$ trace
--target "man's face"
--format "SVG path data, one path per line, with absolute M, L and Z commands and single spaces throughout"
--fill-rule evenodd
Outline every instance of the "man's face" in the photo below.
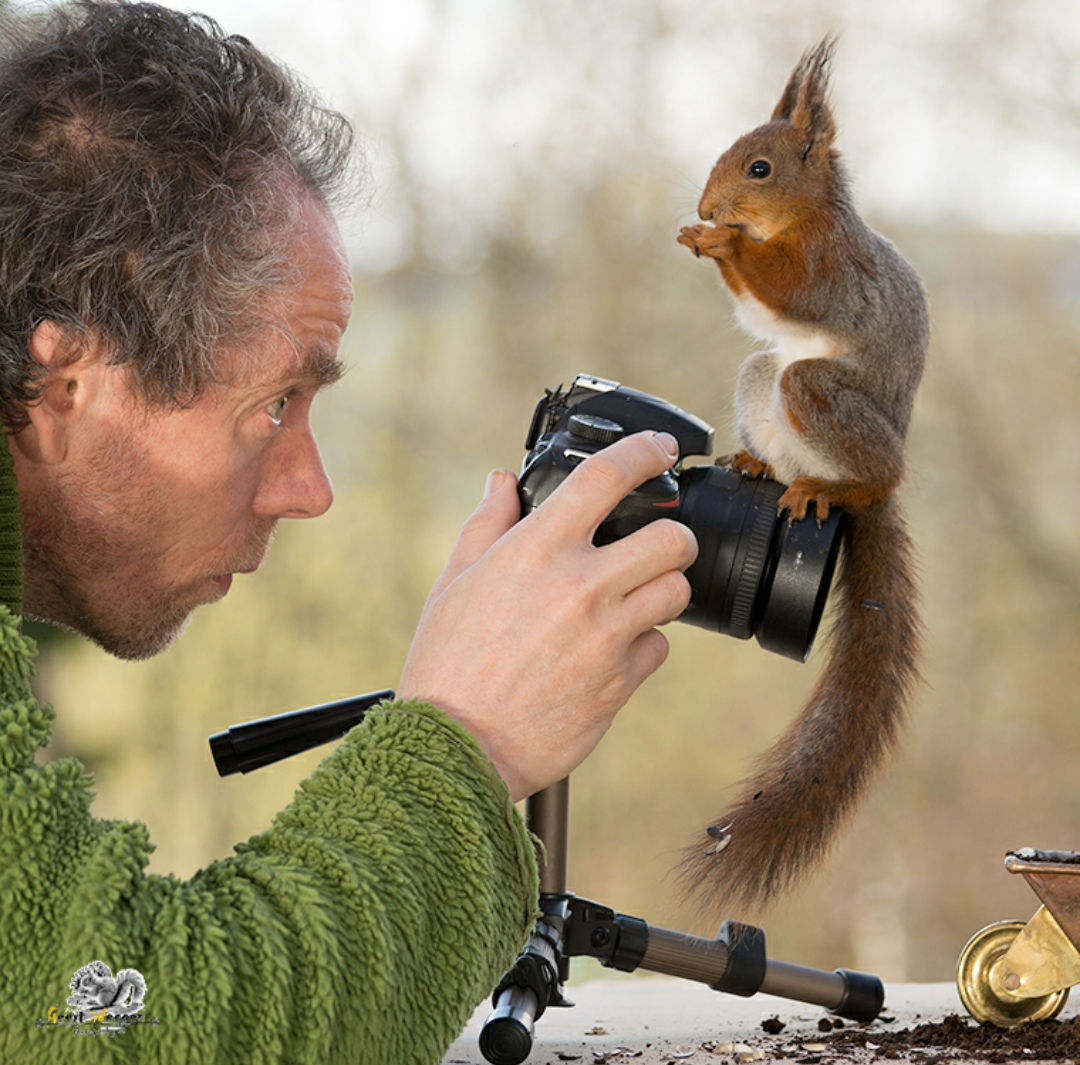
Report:
M 260 565 L 278 519 L 313 517 L 326 512 L 334 497 L 309 422 L 310 407 L 318 389 L 337 375 L 339 345 L 351 312 L 351 277 L 337 228 L 322 206 L 308 199 L 292 260 L 306 275 L 302 284 L 282 296 L 284 330 L 270 327 L 259 342 L 236 354 L 232 384 L 206 392 L 191 408 L 148 408 L 130 389 L 125 371 L 89 356 L 60 372 L 30 428 L 15 437 L 13 446 L 24 516 L 26 612 L 79 631 L 119 657 L 144 658 L 161 651 L 180 631 L 194 607 L 223 598 L 237 573 L 251 573 Z M 61 446 L 54 439 L 68 393 L 79 416 L 62 423 Z

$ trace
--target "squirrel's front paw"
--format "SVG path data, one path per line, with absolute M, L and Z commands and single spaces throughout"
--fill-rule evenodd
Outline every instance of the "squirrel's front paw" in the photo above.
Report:
M 700 252 L 697 240 L 699 232 L 705 228 L 701 224 L 692 226 L 685 226 L 680 229 L 677 239 L 678 243 L 689 248 L 697 257 L 700 257 Z
M 719 259 L 725 257 L 729 250 L 733 231 L 728 227 L 721 227 L 700 223 L 695 225 L 682 227 L 677 238 L 678 242 L 687 247 L 698 257 L 704 256 Z

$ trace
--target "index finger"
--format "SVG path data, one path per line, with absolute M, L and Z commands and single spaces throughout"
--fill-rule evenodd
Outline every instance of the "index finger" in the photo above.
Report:
M 590 541 L 600 524 L 623 498 L 646 481 L 669 470 L 678 459 L 678 443 L 667 433 L 647 431 L 629 436 L 591 455 L 576 468 L 534 514 L 544 514 L 563 534 L 580 535 Z

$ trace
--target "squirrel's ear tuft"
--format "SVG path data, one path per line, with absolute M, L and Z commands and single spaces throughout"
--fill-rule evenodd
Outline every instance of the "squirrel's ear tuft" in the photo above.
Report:
M 793 71 L 772 116 L 772 120 L 787 120 L 807 138 L 807 153 L 815 145 L 830 146 L 835 137 L 836 126 L 828 100 L 828 86 L 830 67 L 836 38 L 830 34 L 804 54 Z

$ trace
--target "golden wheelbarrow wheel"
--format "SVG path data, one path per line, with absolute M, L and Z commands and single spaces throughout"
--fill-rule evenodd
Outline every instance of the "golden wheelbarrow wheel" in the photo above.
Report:
M 996 965 L 1009 951 L 1027 925 L 1021 921 L 1001 921 L 983 928 L 970 939 L 960 955 L 957 970 L 957 984 L 960 997 L 969 1014 L 978 1022 L 990 1022 L 1001 1027 L 1011 1027 L 1027 1021 L 1049 1019 L 1057 1016 L 1067 1002 L 1070 987 L 1065 987 L 1034 997 L 1021 997 L 1010 994 L 1007 985 L 1010 975 L 1001 973 L 1001 967 Z
M 957 969 L 957 986 L 964 1006 L 977 1021 L 1008 1027 L 1027 1021 L 1054 1018 L 1065 1005 L 1070 988 L 1080 982 L 1080 852 L 1023 848 L 1006 854 L 1005 867 L 1009 873 L 1022 875 L 1043 904 L 1029 922 L 1005 921 L 990 925 L 972 937 L 961 954 Z

